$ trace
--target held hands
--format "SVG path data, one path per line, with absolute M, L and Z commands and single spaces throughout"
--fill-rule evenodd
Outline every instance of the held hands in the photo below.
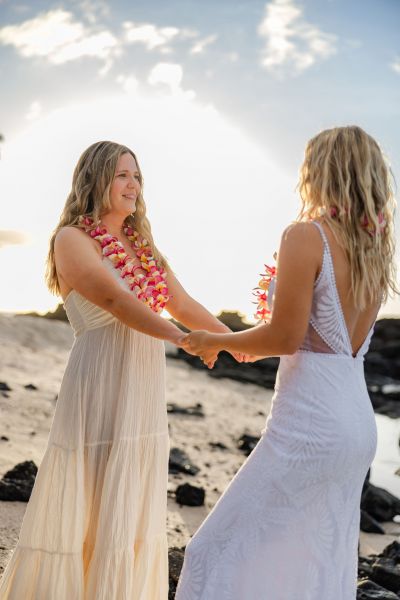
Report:
M 199 356 L 203 362 L 205 364 L 211 369 L 214 365 L 218 356 L 218 351 L 210 347 L 210 334 L 206 331 L 195 331 L 188 334 L 181 342 L 181 347 L 190 354 Z
M 180 340 L 180 347 L 190 354 L 199 356 L 205 365 L 209 368 L 213 368 L 218 357 L 219 349 L 217 350 L 212 343 L 210 334 L 206 331 L 193 331 Z M 239 363 L 246 362 L 253 362 L 261 357 L 253 356 L 238 352 L 232 352 L 230 353 Z

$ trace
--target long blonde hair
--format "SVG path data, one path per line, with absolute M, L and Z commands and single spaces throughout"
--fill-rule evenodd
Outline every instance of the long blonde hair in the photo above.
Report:
M 96 223 L 111 207 L 110 196 L 110 189 L 115 173 L 118 160 L 125 153 L 131 154 L 135 160 L 139 174 L 141 189 L 136 201 L 136 212 L 125 219 L 125 223 L 131 226 L 148 240 L 154 255 L 161 265 L 166 268 L 168 267 L 166 260 L 155 246 L 149 221 L 146 215 L 146 207 L 143 197 L 143 179 L 137 158 L 134 152 L 127 147 L 110 141 L 102 141 L 93 144 L 86 149 L 80 157 L 74 170 L 71 190 L 68 196 L 59 221 L 50 239 L 50 246 L 47 259 L 45 279 L 48 287 L 53 294 L 60 295 L 60 288 L 55 265 L 54 248 L 55 238 L 60 229 L 66 226 L 77 226 L 79 217 L 83 215 L 90 215 Z
M 300 178 L 298 186 L 302 202 L 301 209 L 296 220 L 303 221 L 323 217 L 324 222 L 330 227 L 336 239 L 345 251 L 351 270 L 351 286 L 349 290 L 360 309 L 365 309 L 368 303 L 380 300 L 386 301 L 389 294 L 399 293 L 396 283 L 395 248 L 393 223 L 395 203 L 392 187 L 392 175 L 385 158 L 377 142 L 359 127 L 355 126 L 333 128 L 323 131 L 310 140 L 306 146 L 304 162 L 300 170 Z M 370 228 L 369 232 L 366 223 Z

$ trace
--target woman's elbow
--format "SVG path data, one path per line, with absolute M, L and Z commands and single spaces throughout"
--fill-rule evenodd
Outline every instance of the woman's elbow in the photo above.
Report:
M 300 349 L 303 338 L 301 336 L 295 335 L 291 332 L 289 332 L 283 336 L 281 340 L 281 344 L 282 348 L 280 355 L 293 355 Z

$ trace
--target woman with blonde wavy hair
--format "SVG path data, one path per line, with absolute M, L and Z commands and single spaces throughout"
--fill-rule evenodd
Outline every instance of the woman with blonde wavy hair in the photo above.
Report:
M 298 219 L 284 231 L 279 249 L 271 317 L 267 323 L 245 332 L 227 334 L 191 332 L 182 344 L 189 352 L 200 355 L 207 362 L 213 362 L 221 349 L 263 356 L 280 356 L 280 362 L 271 411 L 259 443 L 186 548 L 185 560 L 176 596 L 180 600 L 355 600 L 361 492 L 364 479 L 376 451 L 376 424 L 364 377 L 363 358 L 367 351 L 379 309 L 390 292 L 397 292 L 395 280 L 393 220 L 394 204 L 389 171 L 378 144 L 361 127 L 337 127 L 321 132 L 308 143 L 300 175 L 301 208 Z
M 73 175 L 72 187 L 59 222 L 51 238 L 48 258 L 47 281 L 50 290 L 63 298 L 66 311 L 76 336 L 63 379 L 47 446 L 24 517 L 17 546 L 5 571 L 0 588 L 0 600 L 168 600 L 168 561 L 166 531 L 166 512 L 169 442 L 164 388 L 165 372 L 164 339 L 179 346 L 183 337 L 181 330 L 159 315 L 163 308 L 189 329 L 203 328 L 216 332 L 230 331 L 185 291 L 154 244 L 142 194 L 143 179 L 135 153 L 123 145 L 106 141 L 92 144 L 80 157 Z M 233 353 L 239 362 L 248 359 L 239 353 Z

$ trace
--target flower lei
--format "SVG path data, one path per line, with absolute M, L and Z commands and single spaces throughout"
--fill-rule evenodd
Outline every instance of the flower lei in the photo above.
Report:
M 257 319 L 265 322 L 266 323 L 269 319 L 272 311 L 271 300 L 270 296 L 272 295 L 274 288 L 274 282 L 277 272 L 277 268 L 274 266 L 269 266 L 265 264 L 265 273 L 260 274 L 261 278 L 259 282 L 258 287 L 254 288 L 253 294 L 257 299 L 257 310 L 254 316 Z
M 378 223 L 378 228 L 377 230 L 374 224 L 370 223 L 366 215 L 361 219 L 361 224 L 362 228 L 366 230 L 368 234 L 372 237 L 382 234 L 387 224 L 382 211 L 379 211 L 377 215 Z M 333 219 L 339 217 L 339 212 L 337 206 L 330 206 L 330 215 Z
M 135 265 L 132 257 L 127 254 L 118 238 L 108 233 L 106 227 L 99 222 L 95 224 L 92 218 L 84 215 L 79 218 L 78 225 L 94 239 L 100 243 L 103 255 L 111 261 L 114 267 L 120 271 L 121 276 L 128 284 L 130 290 L 135 292 L 139 300 L 143 302 L 157 313 L 161 312 L 170 298 L 166 281 L 167 274 L 164 268 L 158 266 L 147 240 L 130 226 L 124 226 L 123 230 L 137 256 L 140 260 L 140 265 Z

